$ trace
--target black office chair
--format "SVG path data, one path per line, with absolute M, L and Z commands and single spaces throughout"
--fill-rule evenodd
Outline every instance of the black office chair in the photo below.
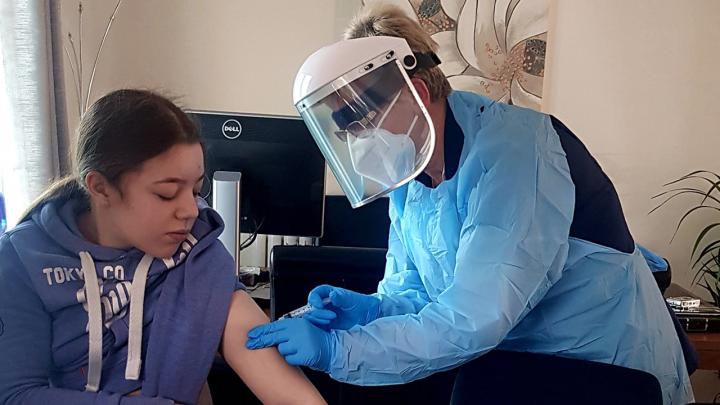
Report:
M 663 403 L 661 387 L 658 381 L 652 374 L 638 370 L 607 364 L 536 353 L 501 351 L 497 350 L 484 355 L 460 368 L 456 379 L 451 401 L 451 405 L 478 404 L 618 404 L 651 405 Z

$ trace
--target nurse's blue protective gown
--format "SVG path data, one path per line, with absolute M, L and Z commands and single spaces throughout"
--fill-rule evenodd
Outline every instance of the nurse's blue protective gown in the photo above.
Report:
M 644 258 L 633 242 L 627 252 L 579 237 L 592 233 L 593 226 L 571 232 L 576 205 L 575 187 L 563 147 L 549 116 L 463 92 L 452 92 L 447 101 L 464 137 L 457 173 L 434 189 L 414 181 L 390 193 L 391 228 L 385 275 L 376 292 L 381 299 L 381 317 L 365 326 L 356 326 L 346 331 L 334 330 L 339 345 L 331 360 L 330 375 L 337 380 L 364 385 L 403 383 L 458 366 L 496 348 L 556 355 L 613 364 L 643 370 L 656 375 L 662 387 L 665 403 L 687 403 L 693 399 L 682 350 L 664 301 Z M 602 221 L 603 212 L 582 214 Z M 591 209 L 592 203 L 582 202 Z

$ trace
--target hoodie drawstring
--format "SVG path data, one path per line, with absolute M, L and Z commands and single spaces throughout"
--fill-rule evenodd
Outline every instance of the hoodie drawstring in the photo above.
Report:
M 88 252 L 79 252 L 85 284 L 86 298 L 88 309 L 88 331 L 89 335 L 88 372 L 86 391 L 97 392 L 99 388 L 102 368 L 102 309 L 100 301 L 100 290 L 94 263 L 92 258 Z
M 97 392 L 99 388 L 102 371 L 102 362 L 103 344 L 102 337 L 103 325 L 100 289 L 93 259 L 88 252 L 79 252 L 85 284 L 86 298 L 88 309 L 88 331 L 89 335 L 88 372 L 86 391 Z M 143 319 L 144 296 L 147 276 L 154 257 L 145 254 L 136 268 L 130 290 L 130 321 L 128 339 L 128 349 L 125 378 L 131 380 L 138 380 L 141 367 Z
M 141 355 L 142 347 L 144 296 L 147 277 L 149 269 L 153 260 L 153 256 L 144 255 L 140 262 L 136 268 L 131 286 L 130 314 L 128 350 L 125 374 L 125 378 L 129 380 L 139 380 L 142 359 Z

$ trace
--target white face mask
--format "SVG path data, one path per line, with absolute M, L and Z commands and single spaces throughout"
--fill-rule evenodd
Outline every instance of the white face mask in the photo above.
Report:
M 399 91 L 376 126 L 368 128 L 356 136 L 348 135 L 348 146 L 353 167 L 357 173 L 389 188 L 395 185 L 411 174 L 415 166 L 416 150 L 414 143 L 409 136 L 419 117 L 414 117 L 406 133 L 402 134 L 394 134 L 382 128 L 382 124 L 399 97 Z
M 389 188 L 398 183 L 409 175 L 414 168 L 415 164 L 416 151 L 414 143 L 407 134 L 394 134 L 382 128 L 372 128 L 367 130 L 363 137 L 348 142 L 352 165 L 357 173 Z

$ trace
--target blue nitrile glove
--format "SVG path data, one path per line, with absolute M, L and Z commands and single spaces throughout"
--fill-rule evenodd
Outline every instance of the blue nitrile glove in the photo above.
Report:
M 302 317 L 323 328 L 346 330 L 356 325 L 364 325 L 378 318 L 380 311 L 380 299 L 371 295 L 367 295 L 341 288 L 328 285 L 322 285 L 313 289 L 308 296 L 308 303 L 316 309 Z M 329 298 L 330 303 L 323 303 L 323 298 Z
M 249 331 L 246 345 L 247 349 L 258 349 L 275 346 L 288 363 L 295 366 L 306 366 L 319 371 L 328 372 L 333 351 L 335 350 L 336 343 L 331 333 L 323 330 L 314 325 L 304 318 L 291 318 L 273 322 L 256 327 Z

